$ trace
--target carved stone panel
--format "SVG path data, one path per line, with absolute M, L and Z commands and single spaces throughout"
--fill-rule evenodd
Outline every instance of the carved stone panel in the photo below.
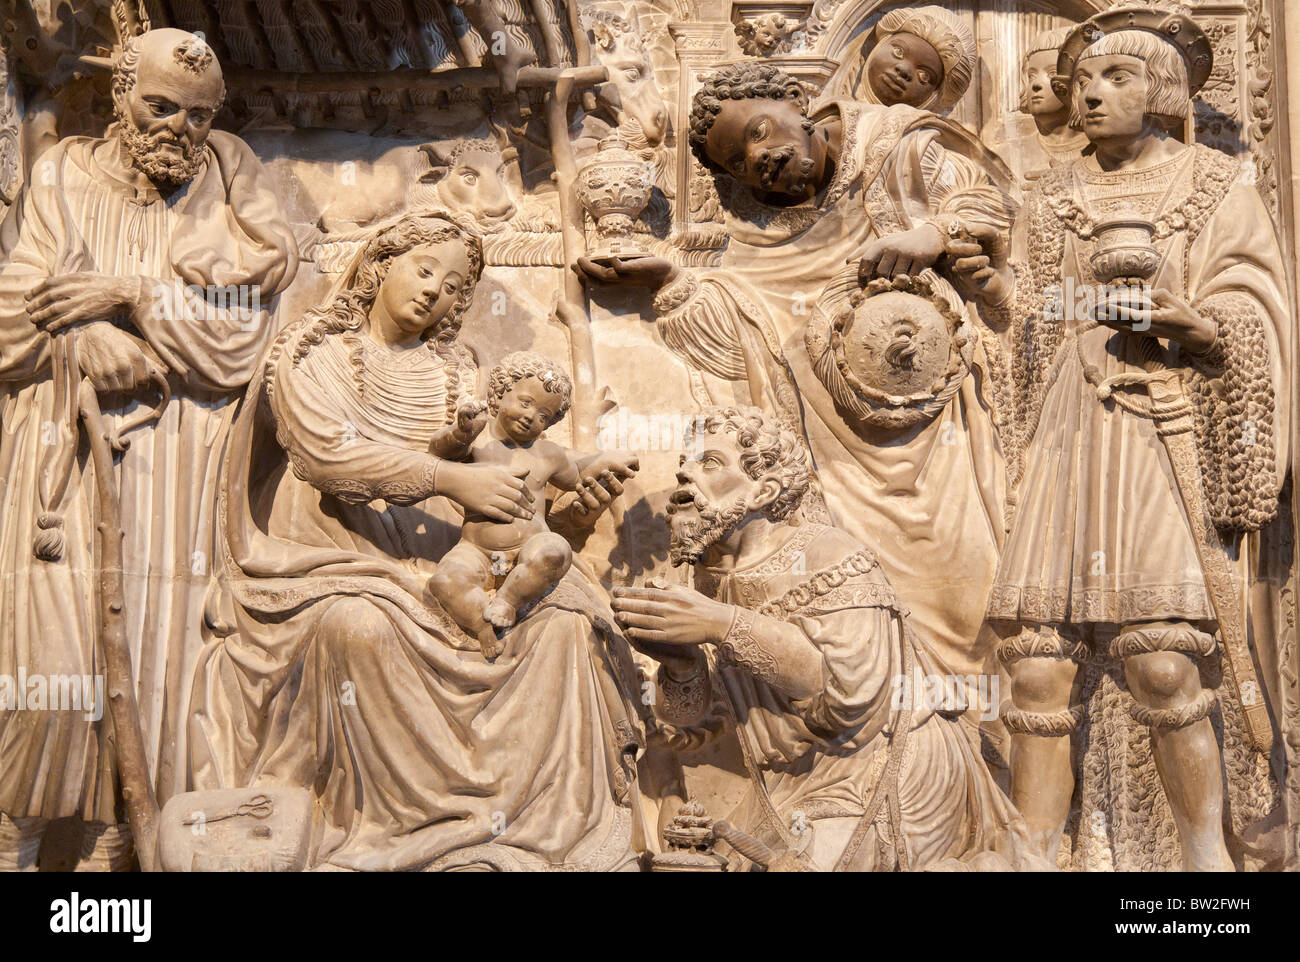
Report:
M 71 0 L 0 7 L 0 869 L 673 871 L 1276 871 L 1300 869 L 1300 666 L 1295 630 L 1296 276 L 1290 18 L 1281 0 L 886 3 L 875 0 Z

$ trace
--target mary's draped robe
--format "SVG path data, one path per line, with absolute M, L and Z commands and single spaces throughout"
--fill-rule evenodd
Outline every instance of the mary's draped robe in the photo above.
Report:
M 506 649 L 493 663 L 483 660 L 477 641 L 460 633 L 426 589 L 438 560 L 458 538 L 461 515 L 447 500 L 431 495 L 435 459 L 427 452 L 432 435 L 452 419 L 458 400 L 472 394 L 476 370 L 468 350 L 452 345 L 416 348 L 400 356 L 357 332 L 322 333 L 310 318 L 284 331 L 254 386 L 233 434 L 224 500 L 229 559 L 213 602 L 213 630 L 196 677 L 191 753 L 195 788 L 257 784 L 310 787 L 323 814 L 312 862 L 322 869 L 387 870 L 475 868 L 611 870 L 633 864 L 632 772 L 641 737 L 631 660 L 606 604 L 580 572 L 581 562 L 506 635 Z

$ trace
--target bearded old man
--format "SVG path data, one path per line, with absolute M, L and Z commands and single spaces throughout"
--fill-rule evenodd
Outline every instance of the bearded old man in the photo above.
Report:
M 668 725 L 668 741 L 679 749 L 695 748 L 724 728 L 735 728 L 752 784 L 730 821 L 772 849 L 794 853 L 811 869 L 881 871 L 950 867 L 996 869 L 1031 867 L 1024 825 L 980 758 L 974 727 L 963 718 L 942 714 L 919 693 L 944 670 L 912 632 L 874 553 L 846 531 L 820 524 L 797 522 L 796 512 L 810 485 L 802 441 L 753 407 L 707 408 L 682 460 L 670 509 L 672 563 L 696 565 L 696 581 L 708 594 L 683 586 L 615 589 L 614 611 L 633 645 L 659 662 L 657 712 Z M 738 852 L 732 856 L 732 869 L 748 864 Z
M 161 28 L 126 41 L 113 67 L 112 92 L 116 120 L 104 138 L 68 137 L 39 159 L 22 205 L 19 238 L 0 274 L 0 386 L 3 390 L 0 525 L 0 674 L 89 676 L 104 670 L 96 649 L 94 469 L 76 455 L 76 380 L 86 374 L 113 429 L 136 423 L 139 405 L 152 403 L 147 382 L 165 377 L 172 399 L 156 422 L 126 430 L 118 477 L 124 526 L 125 613 L 145 737 L 158 793 L 163 799 L 184 784 L 183 721 L 213 556 L 217 468 L 237 401 L 272 333 L 276 300 L 297 271 L 297 250 L 270 181 L 240 138 L 210 128 L 225 95 L 221 68 L 200 36 Z M 129 834 L 121 816 L 112 753 L 105 750 L 105 729 L 82 711 L 0 712 L 0 867 L 32 869 L 48 820 L 79 814 L 86 822 L 85 865 L 125 868 L 130 860 Z
M 914 615 L 916 628 L 955 671 L 981 672 L 991 656 L 993 634 L 983 630 L 983 611 L 1003 529 L 1001 472 L 992 409 L 993 383 L 981 343 L 973 347 L 974 376 L 962 378 L 954 397 L 927 422 L 903 431 L 879 431 L 850 423 L 814 370 L 804 339 L 815 301 L 848 270 L 865 282 L 877 276 L 915 275 L 931 267 L 947 272 L 964 295 L 1004 299 L 1010 292 L 991 284 L 992 271 L 964 272 L 972 252 L 1002 256 L 1011 217 L 1011 203 L 986 172 L 1005 168 L 957 125 L 911 106 L 838 101 L 809 118 L 801 83 L 768 64 L 749 62 L 722 68 L 707 79 L 693 100 L 690 140 L 695 157 L 710 170 L 728 212 L 730 240 L 719 271 L 694 272 L 651 257 L 607 265 L 581 260 L 587 278 L 614 283 L 642 283 L 656 289 L 653 304 L 663 341 L 699 372 L 711 403 L 751 403 L 798 425 L 807 438 L 821 488 L 810 495 L 808 509 L 874 545 L 892 582 Z M 949 257 L 960 240 L 963 257 Z

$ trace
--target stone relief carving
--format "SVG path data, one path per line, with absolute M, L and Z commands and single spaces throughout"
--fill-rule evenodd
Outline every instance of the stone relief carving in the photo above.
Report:
M 596 89 L 596 97 L 613 115 L 614 121 L 626 138 L 636 145 L 654 147 L 662 141 L 667 131 L 668 113 L 656 80 L 650 50 L 645 42 L 635 13 L 623 15 L 606 8 L 594 10 L 589 19 L 588 31 L 596 60 L 607 68 L 608 79 Z
M 1024 166 L 1026 180 L 1042 175 L 1044 168 L 1076 159 L 1088 143 L 1086 135 L 1070 124 L 1070 96 L 1066 94 L 1064 101 L 1052 86 L 1060 49 L 1070 31 L 1063 28 L 1038 34 L 1027 51 L 1023 63 L 1020 109 L 1033 118 L 1038 155 L 1034 156 L 1033 145 L 1023 145 L 1022 153 L 1029 153 L 1034 159 Z
M 963 16 L 944 7 L 930 5 L 895 9 L 883 15 L 872 29 L 861 34 L 845 52 L 845 58 L 823 92 L 823 97 L 849 97 L 889 106 L 903 104 L 947 115 L 971 86 L 978 54 L 972 29 Z
M 221 68 L 202 38 L 162 27 L 125 38 L 111 78 L 114 121 L 103 138 L 69 137 L 41 156 L 37 178 L 24 196 L 20 228 L 4 267 L 6 428 L 16 434 L 5 471 L 17 496 L 2 518 L 5 542 L 31 544 L 32 561 L 16 571 L 31 606 L 4 618 L 6 675 L 18 670 L 23 651 L 42 651 L 33 672 L 87 677 L 102 656 L 96 652 L 95 563 L 95 478 L 104 465 L 77 460 L 79 414 L 91 428 L 103 409 L 119 458 L 116 483 L 130 535 L 115 545 L 125 577 L 119 600 L 133 644 L 139 754 L 128 753 L 122 736 L 115 752 L 123 774 L 169 793 L 188 777 L 157 749 L 182 736 L 194 640 L 212 570 L 219 451 L 237 401 L 270 339 L 278 297 L 294 279 L 298 250 L 267 174 L 242 139 L 211 127 L 225 94 Z M 86 858 L 112 868 L 129 864 L 131 834 L 115 815 L 114 786 L 94 777 L 104 746 L 102 738 L 70 739 L 81 747 L 61 761 L 59 779 L 34 783 L 16 767 L 6 767 L 3 810 L 21 849 L 36 844 L 50 820 L 80 813 L 98 834 Z M 24 726 L 21 716 L 7 711 L 1 721 L 6 751 L 29 752 L 31 739 L 57 738 L 58 726 L 85 727 L 76 714 L 51 713 L 52 728 Z M 152 385 L 163 392 L 166 406 L 152 413 L 135 398 Z M 36 635 L 59 643 L 35 646 Z
M 940 6 L 840 0 L 477 0 L 307 4 L 90 0 L 52 5 L 5 2 L 0 90 L 0 479 L 0 869 L 502 871 L 1295 870 L 1300 832 L 1300 708 L 1294 604 L 1295 221 L 1282 4 L 975 0 Z
M 430 446 L 439 458 L 497 465 L 524 480 L 531 504 L 541 501 L 549 484 L 560 490 L 583 491 L 590 500 L 593 487 L 602 483 L 613 496 L 622 493 L 622 483 L 635 474 L 638 463 L 634 455 L 597 454 L 583 457 L 539 438 L 564 415 L 571 402 L 572 384 L 567 375 L 549 359 L 530 352 L 515 352 L 491 370 L 488 377 L 488 400 L 458 407 L 455 424 L 436 436 Z M 466 633 L 478 638 L 485 658 L 493 661 L 503 650 L 498 630 L 512 628 L 521 612 L 552 591 L 572 564 L 572 550 L 564 538 L 547 530 L 544 520 L 530 511 L 524 518 L 503 519 L 492 514 L 466 514 L 460 540 L 442 557 L 429 587 L 438 602 Z
M 761 847 L 791 854 L 805 869 L 870 871 L 942 866 L 945 860 L 974 863 L 987 870 L 1032 866 L 1025 828 L 978 755 L 978 746 L 942 708 L 914 709 L 910 680 L 935 670 L 907 628 L 906 618 L 873 552 L 845 532 L 818 523 L 790 524 L 810 486 L 804 444 L 776 419 L 752 408 L 707 408 L 699 418 L 669 503 L 673 562 L 711 568 L 712 598 L 683 585 L 614 589 L 614 610 L 630 642 L 658 659 L 668 743 L 689 743 L 717 732 L 708 722 L 714 699 L 691 697 L 691 690 L 718 690 L 729 728 L 740 741 L 752 787 L 730 819 L 733 830 L 760 843 L 748 845 L 732 834 L 732 870 L 753 862 Z M 906 809 L 925 810 L 939 804 L 950 808 L 925 831 Z M 902 708 L 891 737 L 882 737 L 885 721 L 869 722 L 866 715 Z M 908 680 L 898 698 L 881 699 L 879 686 L 898 676 Z M 848 693 L 837 679 L 850 675 L 864 679 Z M 785 773 L 769 784 L 764 770 Z M 847 794 L 829 787 L 854 784 Z
M 21 146 L 19 133 L 20 119 L 15 86 L 6 68 L 0 75 L 0 203 L 6 208 L 16 200 L 22 181 L 22 169 Z
M 1024 392 L 1013 473 L 1019 472 L 1020 502 L 991 596 L 989 617 L 1021 626 L 1001 650 L 1025 702 L 1004 718 L 1013 734 L 1013 783 L 1026 791 L 1019 806 L 1051 851 L 1072 780 L 1059 748 L 1084 712 L 1065 691 L 1103 638 L 1124 669 L 1133 718 L 1151 731 L 1151 745 L 1178 830 L 1183 868 L 1231 866 L 1219 825 L 1223 783 L 1182 774 L 1200 756 L 1217 772 L 1219 749 L 1208 718 L 1217 698 L 1201 681 L 1200 661 L 1223 647 L 1222 703 L 1225 752 L 1237 727 L 1252 750 L 1267 756 L 1273 740 L 1247 644 L 1240 589 L 1231 570 L 1242 535 L 1272 520 L 1285 470 L 1276 453 L 1285 449 L 1286 412 L 1275 404 L 1291 349 L 1285 301 L 1286 274 L 1277 241 L 1256 190 L 1239 182 L 1240 166 L 1220 153 L 1147 134 L 1108 137 L 1107 123 L 1119 110 L 1105 83 L 1106 59 L 1133 58 L 1155 73 L 1164 59 L 1177 82 L 1165 91 L 1152 86 L 1144 110 L 1172 125 L 1186 121 L 1186 101 L 1210 76 L 1210 43 L 1185 14 L 1163 9 L 1121 8 L 1098 15 L 1067 37 L 1059 62 L 1072 70 L 1095 156 L 1054 171 L 1030 194 L 1030 219 L 1042 237 L 1020 286 L 1097 285 L 1108 304 L 1083 319 L 1072 309 L 1050 326 L 1031 306 L 1017 329 L 1016 363 L 1034 365 L 1017 378 Z M 1123 542 L 1127 533 L 1078 523 L 1098 498 L 1130 498 L 1109 479 L 1107 496 L 1092 486 L 1108 473 L 1095 467 L 1101 452 L 1124 444 L 1102 440 L 1106 432 L 1151 429 L 1172 475 L 1166 520 L 1158 520 L 1157 501 L 1145 501 L 1142 543 L 1162 531 L 1160 561 L 1147 561 Z M 1204 257 L 1219 258 L 1214 246 L 1235 242 L 1219 224 L 1252 204 L 1265 231 L 1206 275 Z M 1083 455 L 1063 478 L 1041 458 L 1056 429 L 1083 440 Z M 1242 419 L 1214 405 L 1250 406 L 1261 414 L 1248 445 L 1239 446 L 1219 432 Z M 1107 151 L 1135 147 L 1139 136 L 1164 147 L 1148 165 L 1108 161 Z M 1143 310 L 1170 345 L 1157 354 L 1150 334 L 1133 340 L 1131 311 Z M 1223 470 L 1253 477 L 1257 487 L 1220 488 Z M 1268 780 L 1228 795 L 1230 805 L 1269 792 Z M 1059 400 L 1073 392 L 1089 399 L 1061 422 Z M 1241 277 L 1248 248 L 1261 273 L 1259 287 Z M 1062 485 L 1078 486 L 1070 502 L 1037 494 Z M 1044 525 L 1063 533 L 1053 546 L 1027 533 Z M 1208 378 L 1219 379 L 1225 393 L 1208 400 Z M 1170 686 L 1156 688 L 1145 673 L 1159 669 Z M 1250 340 L 1249 360 L 1229 346 L 1237 339 Z M 1178 544 L 1186 545 L 1185 574 L 1178 574 Z M 1218 641 L 1197 625 L 1217 621 Z M 1214 353 L 1213 369 L 1197 367 L 1206 353 Z M 1044 759 L 1056 751 L 1056 776 Z
M 861 288 L 855 272 L 827 291 L 805 333 L 805 342 L 815 373 L 835 401 L 847 424 L 856 427 L 907 428 L 933 418 L 947 405 L 970 370 L 972 335 L 954 304 L 933 289 L 942 282 L 937 278 L 899 276 L 893 279 L 877 278 Z
M 801 40 L 802 21 L 788 19 L 784 14 L 774 12 L 761 14 L 751 19 L 737 18 L 734 22 L 736 35 L 742 51 L 749 56 L 764 57 L 776 53 L 790 53 Z

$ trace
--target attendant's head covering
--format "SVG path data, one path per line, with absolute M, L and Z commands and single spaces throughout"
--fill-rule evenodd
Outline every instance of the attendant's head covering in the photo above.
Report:
M 923 39 L 934 48 L 943 65 L 943 78 L 928 102 L 918 106 L 939 113 L 949 111 L 964 95 L 973 77 L 978 58 L 975 40 L 970 28 L 959 15 L 939 6 L 894 9 L 881 17 L 873 32 L 873 47 L 894 34 L 906 32 Z

